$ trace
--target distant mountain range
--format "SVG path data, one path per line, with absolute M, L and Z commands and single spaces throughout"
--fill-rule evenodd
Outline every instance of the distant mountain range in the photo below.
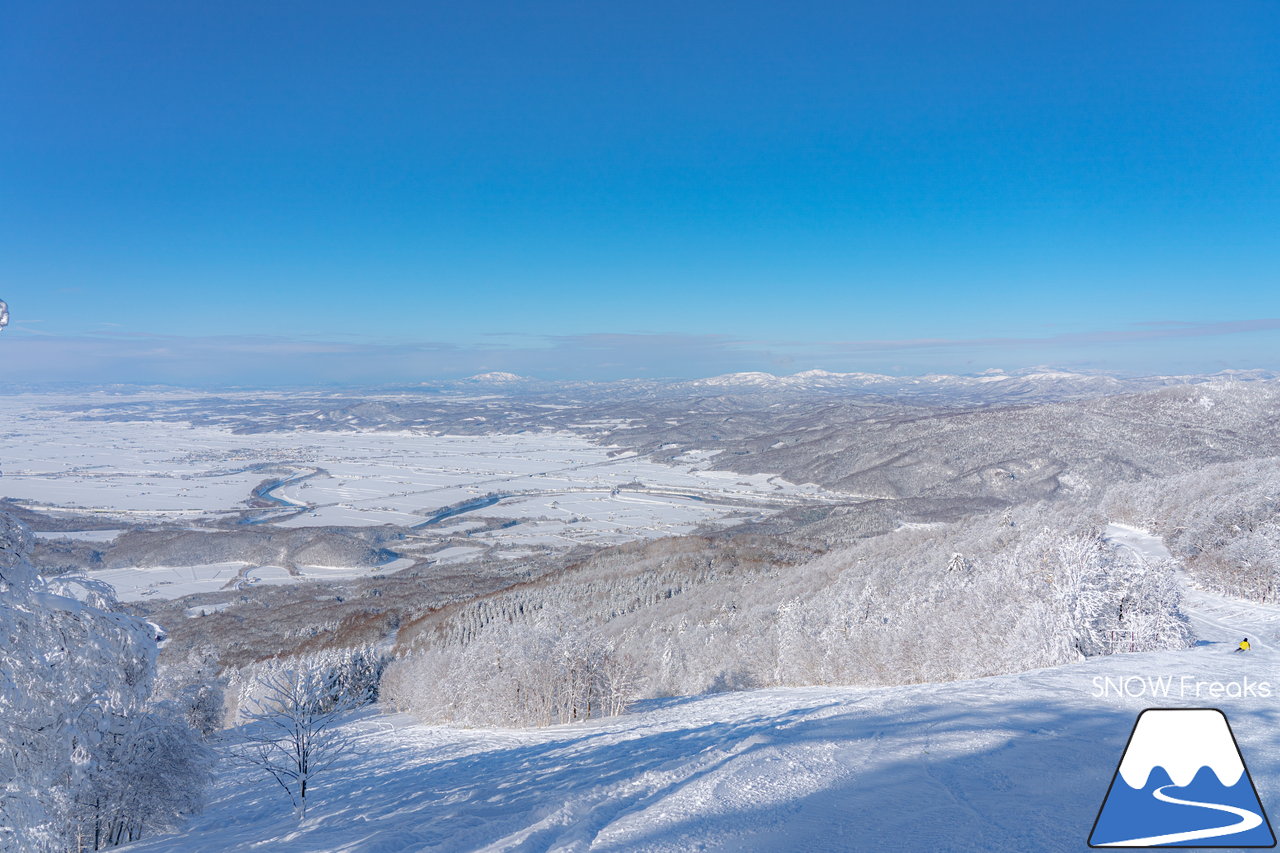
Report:
M 440 387 L 492 386 L 507 391 L 532 391 L 556 388 L 614 392 L 643 390 L 647 393 L 704 396 L 813 393 L 835 395 L 873 395 L 878 397 L 911 398 L 924 402 L 964 401 L 1001 402 L 1061 400 L 1139 391 L 1165 386 L 1276 379 L 1280 374 L 1262 370 L 1230 370 L 1208 375 L 1162 375 L 1142 377 L 1119 377 L 1102 373 L 1081 373 L 1043 367 L 1015 371 L 989 370 L 973 375 L 944 374 L 904 377 L 858 372 L 844 373 L 813 369 L 789 375 L 777 375 L 765 372 L 739 372 L 692 380 L 621 380 L 610 382 L 556 382 L 536 379 L 505 372 L 482 373 L 456 383 L 430 383 Z
M 1011 371 L 992 369 L 973 374 L 931 374 L 920 376 L 894 376 L 861 372 L 836 372 L 813 369 L 782 376 L 766 372 L 738 372 L 697 379 L 639 378 L 604 381 L 541 379 L 504 371 L 483 372 L 463 379 L 428 380 L 416 383 L 367 386 L 205 389 L 196 393 L 225 395 L 230 399 L 287 393 L 296 402 L 344 398 L 361 398 L 363 406 L 379 395 L 393 394 L 396 405 L 404 402 L 403 394 L 473 398 L 477 395 L 513 399 L 559 398 L 572 403 L 695 399 L 731 410 L 742 405 L 771 405 L 776 399 L 794 402 L 806 396 L 917 405 L 1015 404 L 1087 399 L 1172 386 L 1277 381 L 1280 373 L 1266 370 L 1227 370 L 1211 374 L 1132 377 L 1038 367 Z M 87 383 L 59 383 L 55 385 L 12 384 L 0 386 L 0 395 L 28 393 L 90 394 L 124 399 L 140 393 L 183 399 L 194 389 L 157 385 L 99 385 Z

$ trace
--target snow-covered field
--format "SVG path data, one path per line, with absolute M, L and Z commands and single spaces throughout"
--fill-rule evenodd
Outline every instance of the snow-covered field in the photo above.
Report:
M 107 569 L 91 572 L 93 578 L 110 584 L 115 588 L 117 596 L 121 601 L 136 601 L 145 597 L 175 598 L 200 592 L 210 592 L 229 587 L 245 574 L 250 564 L 242 562 L 222 563 L 190 566 Z M 249 578 L 244 577 L 243 581 L 247 583 Z
M 1082 851 L 1138 712 L 1147 707 L 1219 707 L 1227 713 L 1264 806 L 1280 813 L 1280 610 L 1187 589 L 1186 606 L 1201 640 L 1194 649 L 1095 658 L 1073 665 L 974 681 L 874 689 L 828 687 L 765 690 L 660 700 L 623 717 L 540 730 L 459 730 L 419 725 L 405 716 L 368 714 L 348 724 L 357 750 L 315 790 L 316 802 L 301 826 L 269 779 L 227 768 L 211 807 L 181 834 L 144 841 L 130 851 L 586 851 L 746 850 L 751 851 Z M 1153 557 L 1163 554 L 1159 541 L 1131 528 L 1111 527 L 1112 541 Z M 1234 645 L 1247 634 L 1255 651 L 1236 655 Z
M 37 539 L 56 540 L 68 539 L 78 542 L 107 543 L 113 542 L 123 531 L 119 529 L 112 530 L 62 531 L 38 531 L 33 534 Z
M 456 436 L 403 432 L 281 432 L 240 435 L 226 428 L 165 421 L 84 421 L 50 407 L 59 397 L 14 396 L 0 413 L 0 441 L 5 446 L 0 494 L 43 512 L 101 516 L 110 525 L 174 522 L 197 527 L 246 512 L 252 492 L 263 487 L 275 506 L 253 510 L 253 520 L 291 527 L 397 525 L 422 528 L 420 540 L 406 543 L 407 553 L 444 565 L 490 552 L 496 558 L 518 558 L 536 549 L 608 544 L 689 532 L 697 527 L 810 502 L 848 501 L 852 496 L 831 493 L 811 484 L 795 485 L 765 474 L 745 475 L 708 469 L 709 455 L 693 453 L 676 465 L 661 464 L 566 433 L 531 432 L 514 435 Z M 310 577 L 330 579 L 397 570 L 415 562 L 408 557 L 377 568 L 333 569 L 300 566 L 297 573 L 245 563 L 115 569 L 93 573 L 116 586 L 121 599 L 166 598 L 225 588 L 230 584 L 289 583 Z M 40 538 L 110 544 L 121 530 L 39 533 Z M 473 521 L 476 516 L 520 523 L 509 525 Z M 474 546 L 444 541 L 465 535 Z
M 168 422 L 85 422 L 52 410 L 17 406 L 0 411 L 0 439 L 5 445 L 0 493 L 44 510 L 75 509 L 117 517 L 174 520 L 241 511 L 254 486 L 276 477 L 285 483 L 271 493 L 279 500 L 311 510 L 279 522 L 290 526 L 420 524 L 440 509 L 488 495 L 504 496 L 483 514 L 509 518 L 543 517 L 563 530 L 555 535 L 575 541 L 641 537 L 648 531 L 678 532 L 721 516 L 740 504 L 778 506 L 836 497 L 813 485 L 794 485 L 772 477 L 706 470 L 706 460 L 698 457 L 680 465 L 665 465 L 595 444 L 572 434 L 551 432 L 484 436 L 441 436 L 402 432 L 298 432 L 237 435 L 225 429 Z
M 89 573 L 92 578 L 112 584 L 120 601 L 136 601 L 147 598 L 167 599 L 224 589 L 241 589 L 260 584 L 278 585 L 311 580 L 337 580 L 395 571 L 413 564 L 413 558 L 399 558 L 381 566 L 367 567 L 296 566 L 293 573 L 281 566 L 255 565 L 243 561 L 183 566 L 136 567 L 98 570 Z M 451 562 L 447 557 L 440 562 Z M 472 549 L 477 553 L 482 549 Z

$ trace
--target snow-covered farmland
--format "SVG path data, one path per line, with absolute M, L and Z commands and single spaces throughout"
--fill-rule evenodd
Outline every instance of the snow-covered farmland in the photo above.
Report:
M 550 431 L 475 436 L 435 435 L 418 432 L 273 432 L 238 434 L 227 427 L 160 420 L 86 420 L 52 406 L 58 397 L 14 397 L 0 414 L 0 440 L 5 448 L 0 495 L 43 513 L 95 517 L 116 528 L 164 523 L 202 529 L 238 522 L 294 528 L 390 525 L 414 529 L 404 553 L 442 565 L 489 551 L 508 558 L 538 549 L 607 544 L 689 532 L 697 527 L 804 503 L 849 500 L 812 484 L 796 485 L 771 476 L 709 470 L 709 456 L 695 453 L 670 466 L 567 433 Z M 309 577 L 329 579 L 404 568 L 416 561 L 406 557 L 373 569 L 274 568 L 245 563 L 136 568 L 116 567 L 96 575 L 116 585 L 122 598 L 169 597 L 257 583 L 289 583 Z M 45 532 L 41 537 L 110 545 L 121 531 Z
M 115 586 L 117 597 L 123 601 L 135 601 L 146 597 L 175 598 L 199 592 L 211 592 L 234 586 L 248 565 L 240 561 L 215 564 L 186 566 L 108 569 L 93 572 L 92 577 Z
M 123 601 L 135 601 L 148 598 L 166 599 L 177 598 L 197 593 L 231 589 L 242 589 L 259 584 L 273 585 L 295 583 L 307 580 L 338 580 L 400 570 L 413 564 L 415 559 L 399 558 L 381 566 L 369 567 L 317 566 L 299 565 L 292 571 L 280 566 L 261 566 L 241 561 L 198 565 L 133 567 L 97 570 L 90 573 L 93 578 L 109 583 L 114 587 L 118 598 Z M 484 552 L 482 548 L 446 549 L 473 555 Z M 458 562 L 466 558 L 455 553 L 451 559 L 447 556 L 435 562 Z
M 108 530 L 64 531 L 38 531 L 33 534 L 37 539 L 54 540 L 61 540 L 65 539 L 80 542 L 107 543 L 114 541 L 123 531 L 119 529 L 110 529 Z
M 424 523 L 442 509 L 486 495 L 504 496 L 484 514 L 505 517 L 589 518 L 609 531 L 684 528 L 724 514 L 724 507 L 743 500 L 781 505 L 830 497 L 817 486 L 789 484 L 768 476 L 706 470 L 701 459 L 676 466 L 664 465 L 565 433 L 474 436 L 450 436 L 381 432 L 264 433 L 240 436 L 224 429 L 170 422 L 85 422 L 50 409 L 0 412 L 0 439 L 5 443 L 3 495 L 45 510 L 78 509 L 122 518 L 177 519 L 240 512 L 254 487 L 275 476 L 283 483 L 270 496 L 308 511 L 279 522 L 296 526 Z

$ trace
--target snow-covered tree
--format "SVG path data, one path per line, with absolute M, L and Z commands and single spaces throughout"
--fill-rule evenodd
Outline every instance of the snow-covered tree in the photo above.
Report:
M 26 557 L 31 539 L 24 526 L 7 514 L 0 514 L 0 848 L 30 851 L 97 849 L 140 836 L 146 829 L 167 827 L 196 808 L 207 777 L 207 755 L 195 746 L 191 730 L 171 720 L 150 703 L 157 650 L 153 627 L 120 611 L 111 587 L 67 574 L 50 583 L 37 574 Z
M 287 667 L 270 668 L 258 675 L 256 684 L 260 692 L 247 711 L 242 711 L 243 723 L 233 753 L 238 759 L 265 772 L 287 793 L 300 820 L 305 817 L 308 800 L 317 779 L 348 750 L 349 741 L 338 726 L 344 716 L 362 702 L 356 696 L 335 692 L 330 670 L 317 660 L 304 660 Z
M 227 679 L 222 675 L 215 647 L 207 646 L 191 649 L 183 659 L 166 661 L 161 667 L 154 695 L 165 702 L 183 716 L 189 726 L 208 741 L 225 726 L 227 715 L 226 705 Z
M 210 779 L 210 750 L 199 741 L 177 707 L 155 705 L 149 713 L 112 719 L 93 766 L 76 796 L 78 845 L 92 850 L 102 849 L 142 838 L 143 830 L 175 830 L 183 818 L 199 811 L 203 806 L 203 793 Z

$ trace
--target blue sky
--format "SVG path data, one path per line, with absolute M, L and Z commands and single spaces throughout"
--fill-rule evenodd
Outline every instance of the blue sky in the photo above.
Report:
M 15 380 L 160 381 L 181 383 L 378 382 L 457 376 L 492 368 L 553 377 L 688 376 L 735 370 L 868 370 L 903 374 L 1048 365 L 1141 373 L 1280 366 L 1280 123 L 1280 7 L 1273 3 L 1126 2 L 683 3 L 124 3 L 16 3 L 0 32 L 0 291 L 14 318 L 0 339 L 0 369 Z

